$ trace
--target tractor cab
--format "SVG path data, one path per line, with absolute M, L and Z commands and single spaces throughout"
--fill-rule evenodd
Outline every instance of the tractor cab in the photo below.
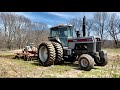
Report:
M 59 26 L 52 27 L 50 30 L 50 37 L 53 38 L 57 38 L 57 42 L 58 41 L 62 44 L 63 47 L 67 47 L 68 46 L 67 39 L 69 37 L 73 37 L 73 26 L 71 25 L 57 25 Z M 60 40 L 58 40 L 58 39 L 59 39 Z

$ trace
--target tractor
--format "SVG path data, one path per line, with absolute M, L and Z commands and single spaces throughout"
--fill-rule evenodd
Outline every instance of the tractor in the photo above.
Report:
M 45 66 L 58 65 L 64 63 L 65 61 L 68 62 L 73 62 L 78 61 L 78 65 L 81 70 L 89 71 L 94 68 L 95 64 L 98 66 L 104 66 L 108 63 L 107 54 L 107 53 L 101 50 L 101 39 L 98 37 L 92 36 L 86 37 L 86 26 L 85 15 L 83 19 L 82 32 L 83 30 L 83 34 L 84 35 L 80 36 L 80 31 L 76 31 L 74 30 L 74 26 L 69 24 L 68 26 L 67 24 L 59 25 L 55 26 L 50 28 L 50 36 L 48 37 L 48 41 L 44 41 L 39 45 L 38 50 L 38 59 L 41 65 Z

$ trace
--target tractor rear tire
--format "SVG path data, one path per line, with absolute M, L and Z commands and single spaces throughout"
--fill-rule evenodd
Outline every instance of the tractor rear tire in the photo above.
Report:
M 45 41 L 47 42 L 43 42 L 39 45 L 38 52 L 38 59 L 41 65 L 45 66 L 49 66 L 54 64 L 55 58 L 55 54 L 56 56 L 54 47 L 50 41 Z
M 78 60 L 79 66 L 81 70 L 90 71 L 93 67 L 94 69 L 94 60 L 91 56 L 87 54 L 84 54 L 80 56 Z
M 54 63 L 56 65 L 62 64 L 63 55 L 63 51 L 62 47 L 59 43 L 55 42 L 52 42 L 53 46 L 54 46 L 56 55 Z

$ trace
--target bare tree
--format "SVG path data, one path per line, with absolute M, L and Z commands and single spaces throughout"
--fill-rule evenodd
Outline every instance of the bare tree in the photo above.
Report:
M 94 20 L 92 19 L 87 19 L 86 22 L 86 26 L 87 36 L 90 36 L 91 33 L 93 28 L 94 22 Z
M 68 24 L 70 24 L 74 25 L 74 29 L 76 32 L 76 30 L 81 32 L 81 37 L 83 35 L 82 32 L 82 25 L 83 23 L 82 18 L 78 17 L 80 18 L 74 18 L 69 21 Z M 94 22 L 94 20 L 92 19 L 87 19 L 86 17 L 86 30 L 87 36 L 90 36 L 90 34 L 92 30 Z
M 39 45 L 41 41 L 46 40 L 47 40 L 48 34 L 45 34 L 45 32 L 48 32 L 48 28 L 47 24 L 40 22 L 36 22 L 31 24 L 32 26 L 31 32 L 30 30 L 27 34 L 28 39 L 26 40 L 28 40 L 27 43 L 33 42 L 34 44 Z
M 17 45 L 20 49 L 21 48 L 25 45 L 22 43 L 25 43 L 25 39 L 24 39 L 26 35 L 27 31 L 29 31 L 31 28 L 31 21 L 27 18 L 23 16 L 17 16 L 16 20 L 15 29 L 15 37 Z
M 80 31 L 80 33 L 82 33 L 82 20 L 79 16 L 78 18 L 74 18 L 69 21 L 68 20 L 68 24 L 72 24 L 74 27 L 74 33 L 75 35 L 75 31 Z M 82 34 L 80 34 L 81 35 L 82 37 Z
M 0 13 L 0 18 L 1 24 L 0 22 L 1 26 L 1 29 L 4 29 L 5 34 L 4 32 L 5 38 L 7 35 L 7 17 L 6 13 Z
M 109 27 L 108 25 L 108 31 L 110 35 L 113 39 L 114 41 L 114 45 L 115 43 L 114 47 L 117 47 L 118 43 L 118 37 L 120 34 L 120 27 L 119 29 L 120 23 L 120 19 L 114 12 L 111 16 L 110 14 L 109 24 L 108 22 Z
M 108 13 L 106 12 L 98 12 L 94 14 L 94 25 L 93 27 L 94 33 L 95 31 L 97 35 L 100 36 L 100 37 L 102 41 L 102 45 L 104 45 L 104 39 L 106 35 L 107 31 L 106 32 L 106 28 L 108 20 Z M 105 36 L 104 37 L 104 35 L 105 35 Z
M 15 48 L 22 48 L 26 45 L 31 42 L 33 42 L 37 44 L 39 44 L 42 40 L 46 40 L 49 34 L 48 30 L 48 26 L 44 23 L 40 22 L 41 23 L 31 23 L 31 20 L 25 17 L 25 16 L 14 14 L 16 13 L 7 12 L 3 12 L 5 13 L 0 13 L 0 45 L 1 43 L 0 47 L 2 48 L 2 47 L 10 49 Z
M 12 45 L 13 37 L 13 31 L 15 20 L 14 13 L 2 13 L 0 14 L 0 18 L 1 20 L 3 25 L 2 25 L 5 32 L 5 40 L 7 47 L 7 48 L 11 49 Z
M 22 42 L 24 39 L 22 39 L 25 34 L 25 31 L 29 29 L 31 22 L 29 19 L 23 16 L 16 15 L 15 13 L 2 13 L 0 14 L 1 24 L 1 29 L 4 30 L 5 35 L 4 36 L 6 44 L 8 49 L 11 49 L 13 47 L 14 49 L 15 46 L 21 48 Z

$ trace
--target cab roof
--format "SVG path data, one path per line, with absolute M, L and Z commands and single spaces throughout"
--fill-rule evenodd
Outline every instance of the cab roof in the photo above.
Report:
M 53 29 L 61 27 L 73 27 L 73 25 L 69 24 L 70 25 L 66 24 L 61 24 L 57 25 L 53 27 L 49 28 L 52 29 Z

